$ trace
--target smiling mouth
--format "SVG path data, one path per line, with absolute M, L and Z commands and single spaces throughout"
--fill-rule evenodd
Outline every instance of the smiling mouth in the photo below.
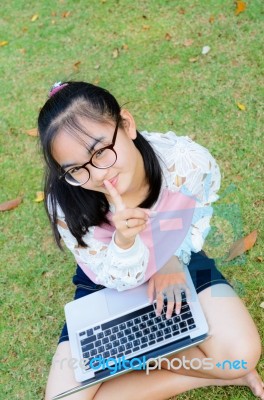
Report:
M 118 175 L 117 175 L 113 178 L 107 180 L 114 186 L 117 184 L 118 179 Z

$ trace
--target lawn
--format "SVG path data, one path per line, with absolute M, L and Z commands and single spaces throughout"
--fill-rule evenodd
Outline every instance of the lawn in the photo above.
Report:
M 235 1 L 221 0 L 208 1 L 190 0 L 147 0 L 134 2 L 127 0 L 70 0 L 46 1 L 11 0 L 1 7 L 0 20 L 1 93 L 0 100 L 0 203 L 23 195 L 23 201 L 17 208 L 0 214 L 1 271 L 1 334 L 0 339 L 2 384 L 0 397 L 10 399 L 41 400 L 43 396 L 46 379 L 64 317 L 63 305 L 72 299 L 74 289 L 70 282 L 75 266 L 69 251 L 61 252 L 55 246 L 42 202 L 35 202 L 36 192 L 42 190 L 43 165 L 37 139 L 27 134 L 28 130 L 35 128 L 38 111 L 46 99 L 49 88 L 54 82 L 66 79 L 86 80 L 107 88 L 132 112 L 137 121 L 138 129 L 163 132 L 172 130 L 179 135 L 189 135 L 199 143 L 207 147 L 218 161 L 222 175 L 221 197 L 216 206 L 210 234 L 205 247 L 209 254 L 217 259 L 219 268 L 233 283 L 249 310 L 263 338 L 263 309 L 259 306 L 263 301 L 263 234 L 261 218 L 263 214 L 263 89 L 263 20 L 264 12 L 262 0 L 248 0 L 244 11 L 236 15 Z M 230 399 L 239 400 L 255 398 L 247 388 L 218 388 L 214 387 L 188 392 L 176 398 L 181 400 L 207 398 L 214 400 Z M 232 242 L 256 229 L 259 236 L 254 247 L 246 254 L 228 263 L 223 260 Z M 210 47 L 208 54 L 201 54 L 205 45 Z M 263 374 L 263 362 L 258 365 L 259 372 Z

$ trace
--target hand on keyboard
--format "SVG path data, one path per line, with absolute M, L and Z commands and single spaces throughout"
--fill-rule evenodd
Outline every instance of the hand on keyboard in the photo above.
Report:
M 151 277 L 148 283 L 148 296 L 151 303 L 154 298 L 154 293 L 155 291 L 157 301 L 156 312 L 157 315 L 160 315 L 163 308 L 164 298 L 165 296 L 167 299 L 167 310 L 166 317 L 170 318 L 176 304 L 176 314 L 180 314 L 182 298 L 181 293 L 184 291 L 186 295 L 187 302 L 190 302 L 190 291 L 187 285 L 186 281 L 186 277 L 182 267 L 177 257 L 173 256 L 160 270 Z

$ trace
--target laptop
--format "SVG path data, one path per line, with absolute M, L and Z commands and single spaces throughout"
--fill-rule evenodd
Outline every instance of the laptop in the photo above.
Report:
M 189 272 L 188 268 L 184 267 L 187 281 L 191 294 L 191 303 L 187 304 L 184 292 L 182 292 L 182 305 L 180 315 L 173 313 L 171 318 L 167 320 L 165 316 L 166 312 L 166 300 L 165 298 L 162 314 L 157 318 L 155 311 L 156 302 L 149 303 L 147 293 L 147 283 L 126 291 L 118 292 L 114 289 L 105 288 L 94 293 L 73 301 L 65 305 L 65 312 L 69 335 L 69 339 L 72 356 L 72 362 L 75 378 L 79 385 L 54 397 L 54 399 L 60 399 L 96 384 L 128 372 L 134 369 L 146 369 L 146 364 L 160 357 L 171 355 L 185 349 L 203 342 L 208 336 L 208 326 Z

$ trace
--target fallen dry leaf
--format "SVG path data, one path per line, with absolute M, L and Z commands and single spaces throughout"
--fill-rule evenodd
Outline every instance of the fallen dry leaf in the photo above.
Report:
M 243 1 L 236 1 L 236 4 L 235 15 L 239 15 L 240 13 L 245 11 L 247 4 Z
M 257 239 L 257 230 L 254 230 L 248 235 L 236 241 L 231 247 L 227 258 L 226 261 L 230 261 L 249 250 L 253 247 Z
M 263 301 L 260 305 L 261 308 L 264 308 L 264 303 Z
M 258 256 L 257 259 L 258 262 L 263 262 L 264 259 L 262 258 L 264 257 Z
M 78 61 L 74 63 L 73 66 L 73 67 L 75 71 L 79 71 L 79 66 L 80 68 L 81 61 Z
M 182 8 L 179 10 L 179 14 L 183 14 L 182 15 L 186 13 L 185 9 Z
M 63 17 L 61 18 L 68 18 L 70 16 L 71 12 L 70 11 L 66 11 L 64 12 L 63 12 L 61 16 Z
M 38 136 L 38 132 L 37 128 L 32 128 L 34 129 L 27 130 L 26 132 L 29 136 L 33 136 L 34 137 Z
M 183 44 L 185 47 L 188 47 L 192 45 L 193 43 L 193 39 L 186 39 Z
M 0 211 L 8 211 L 13 209 L 17 207 L 22 201 L 22 197 L 18 197 L 18 198 L 5 202 L 1 204 L 0 205 Z
M 129 47 L 128 46 L 127 44 L 123 44 L 122 47 L 123 50 L 127 51 Z
M 20 50 L 19 48 L 19 51 L 21 54 L 25 54 L 26 53 L 26 49 L 25 48 L 21 48 Z
M 34 14 L 31 18 L 31 22 L 35 22 L 39 17 L 39 15 L 38 14 Z
M 192 57 L 194 58 L 190 58 L 189 61 L 189 62 L 193 63 L 198 61 L 199 59 L 199 57 Z
M 172 38 L 172 36 L 168 33 L 166 33 L 165 36 L 165 40 L 170 41 Z
M 244 104 L 238 103 L 237 102 L 237 106 L 240 110 L 245 111 L 246 110 L 246 106 Z
M 209 21 L 211 23 L 213 23 L 215 21 L 215 17 L 214 16 L 210 16 Z
M 0 41 L 0 47 L 4 47 L 4 46 L 8 45 L 9 42 L 7 41 Z
M 36 198 L 33 200 L 36 202 L 42 202 L 44 199 L 44 192 L 42 191 L 37 191 L 36 194 Z
M 118 57 L 119 55 L 119 51 L 117 48 L 113 50 L 112 55 L 112 56 L 114 59 Z
M 142 29 L 145 31 L 149 30 L 150 28 L 150 26 L 148 25 L 143 25 Z

